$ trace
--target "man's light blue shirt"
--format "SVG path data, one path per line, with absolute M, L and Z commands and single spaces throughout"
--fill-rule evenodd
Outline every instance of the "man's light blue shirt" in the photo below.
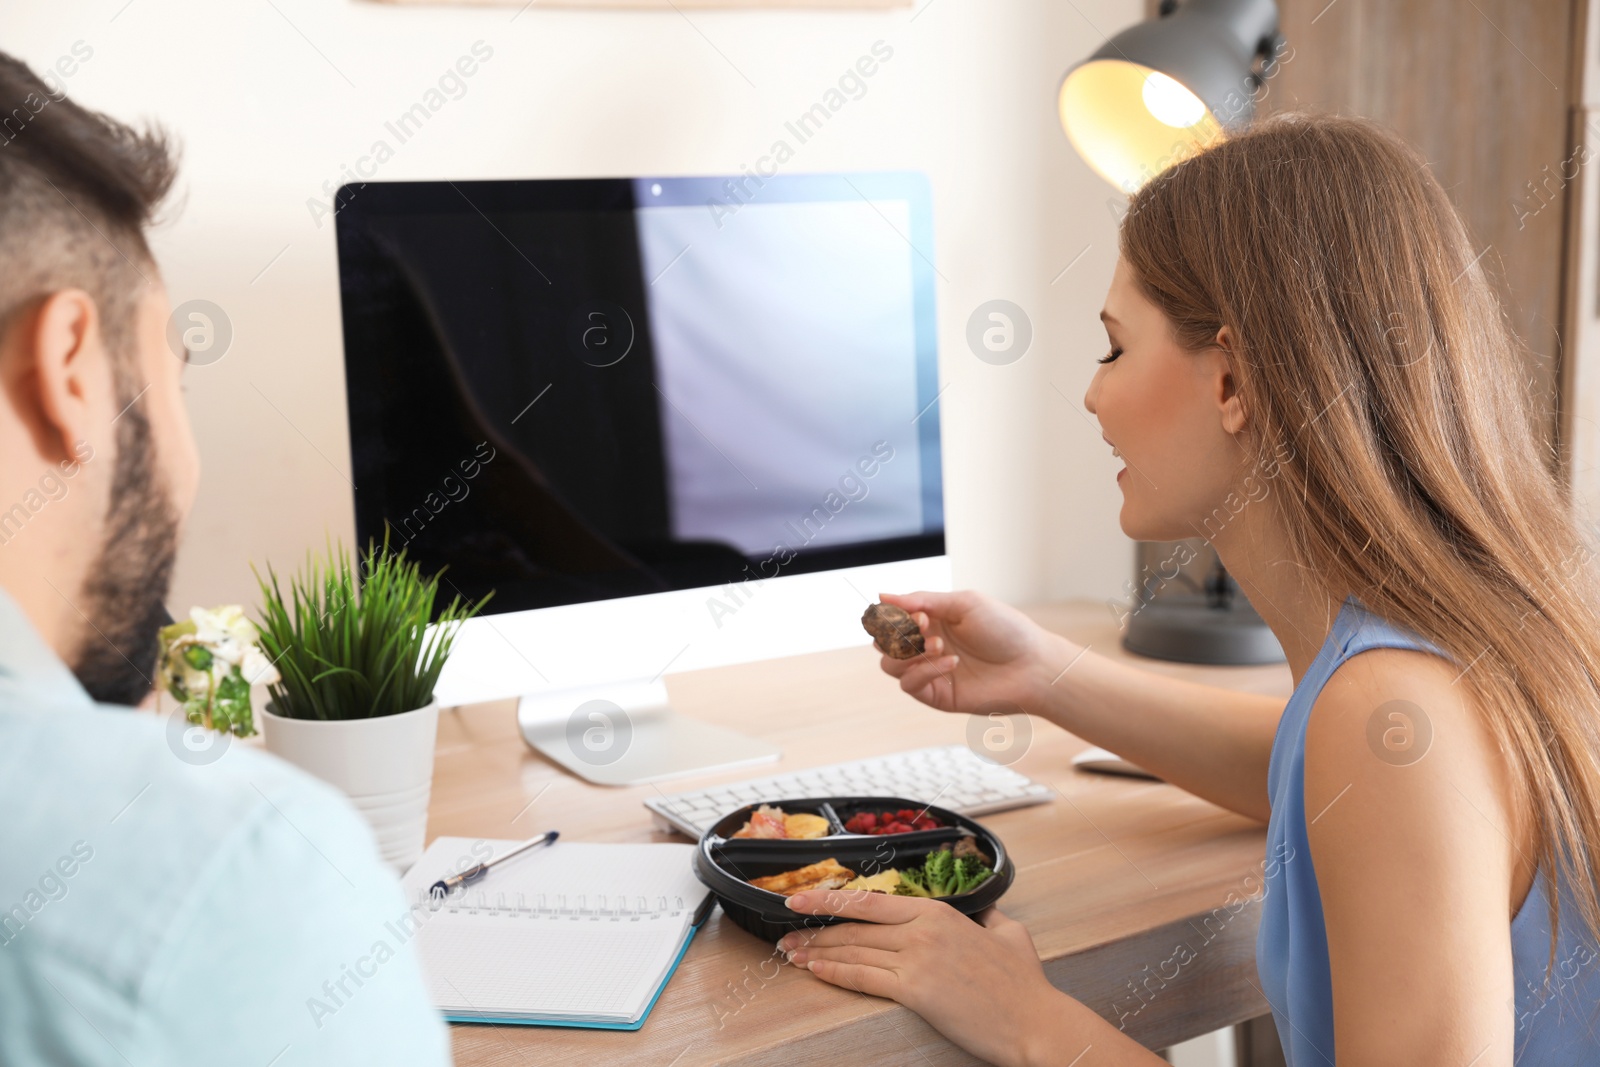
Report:
M 183 722 L 94 703 L 10 598 L 0 591 L 0 1062 L 9 1066 L 58 1065 L 289 1067 L 304 1064 L 448 1064 L 447 1029 L 426 997 L 399 882 L 379 858 L 370 831 L 353 807 L 332 788 L 236 738 L 211 762 L 184 743 Z

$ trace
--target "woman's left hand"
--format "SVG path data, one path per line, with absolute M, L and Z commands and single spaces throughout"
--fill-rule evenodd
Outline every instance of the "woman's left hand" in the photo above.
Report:
M 831 914 L 863 920 L 792 932 L 776 943 L 794 965 L 807 969 L 829 984 L 895 1000 L 916 1012 L 949 1039 L 987 1062 L 1004 1065 L 1026 1063 L 1023 1042 L 1049 1032 L 1068 999 L 1049 984 L 1027 928 L 991 907 L 979 914 L 977 923 L 941 900 L 859 891 L 832 890 L 799 893 L 788 899 L 790 909 L 810 914 Z

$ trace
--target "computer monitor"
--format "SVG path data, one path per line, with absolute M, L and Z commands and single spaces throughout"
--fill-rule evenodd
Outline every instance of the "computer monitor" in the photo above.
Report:
M 361 546 L 387 536 L 428 572 L 442 571 L 442 593 L 472 600 L 494 592 L 482 615 L 461 627 L 436 693 L 446 706 L 517 695 L 529 743 L 592 781 L 626 783 L 775 758 L 775 747 L 672 714 L 661 679 L 666 673 L 868 642 L 858 618 L 880 590 L 949 587 L 942 494 L 930 190 L 924 177 L 908 173 L 756 176 L 364 183 L 339 190 L 336 221 L 357 538 Z

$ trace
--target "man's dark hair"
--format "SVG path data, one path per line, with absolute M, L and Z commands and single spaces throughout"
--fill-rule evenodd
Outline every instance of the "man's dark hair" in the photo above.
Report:
M 81 106 L 50 86 L 21 61 L 0 52 L 0 328 L 9 327 L 18 312 L 46 294 L 66 288 L 81 288 L 94 297 L 121 391 L 129 377 L 135 307 L 144 286 L 153 279 L 153 261 L 143 233 L 175 180 L 176 162 L 166 134 L 158 128 L 137 130 Z

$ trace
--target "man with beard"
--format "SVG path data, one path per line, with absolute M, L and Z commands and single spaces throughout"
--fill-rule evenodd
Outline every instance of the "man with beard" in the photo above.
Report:
M 217 760 L 202 763 L 162 718 L 129 709 L 151 691 L 160 622 L 180 525 L 196 494 L 198 463 L 179 384 L 184 362 L 167 347 L 168 300 L 143 232 L 174 178 L 166 140 L 80 108 L 15 60 L 0 53 L 0 1064 L 436 1064 L 449 1062 L 446 1030 L 427 1000 L 411 941 L 426 910 L 411 911 L 354 808 L 326 786 L 248 745 L 234 745 Z

